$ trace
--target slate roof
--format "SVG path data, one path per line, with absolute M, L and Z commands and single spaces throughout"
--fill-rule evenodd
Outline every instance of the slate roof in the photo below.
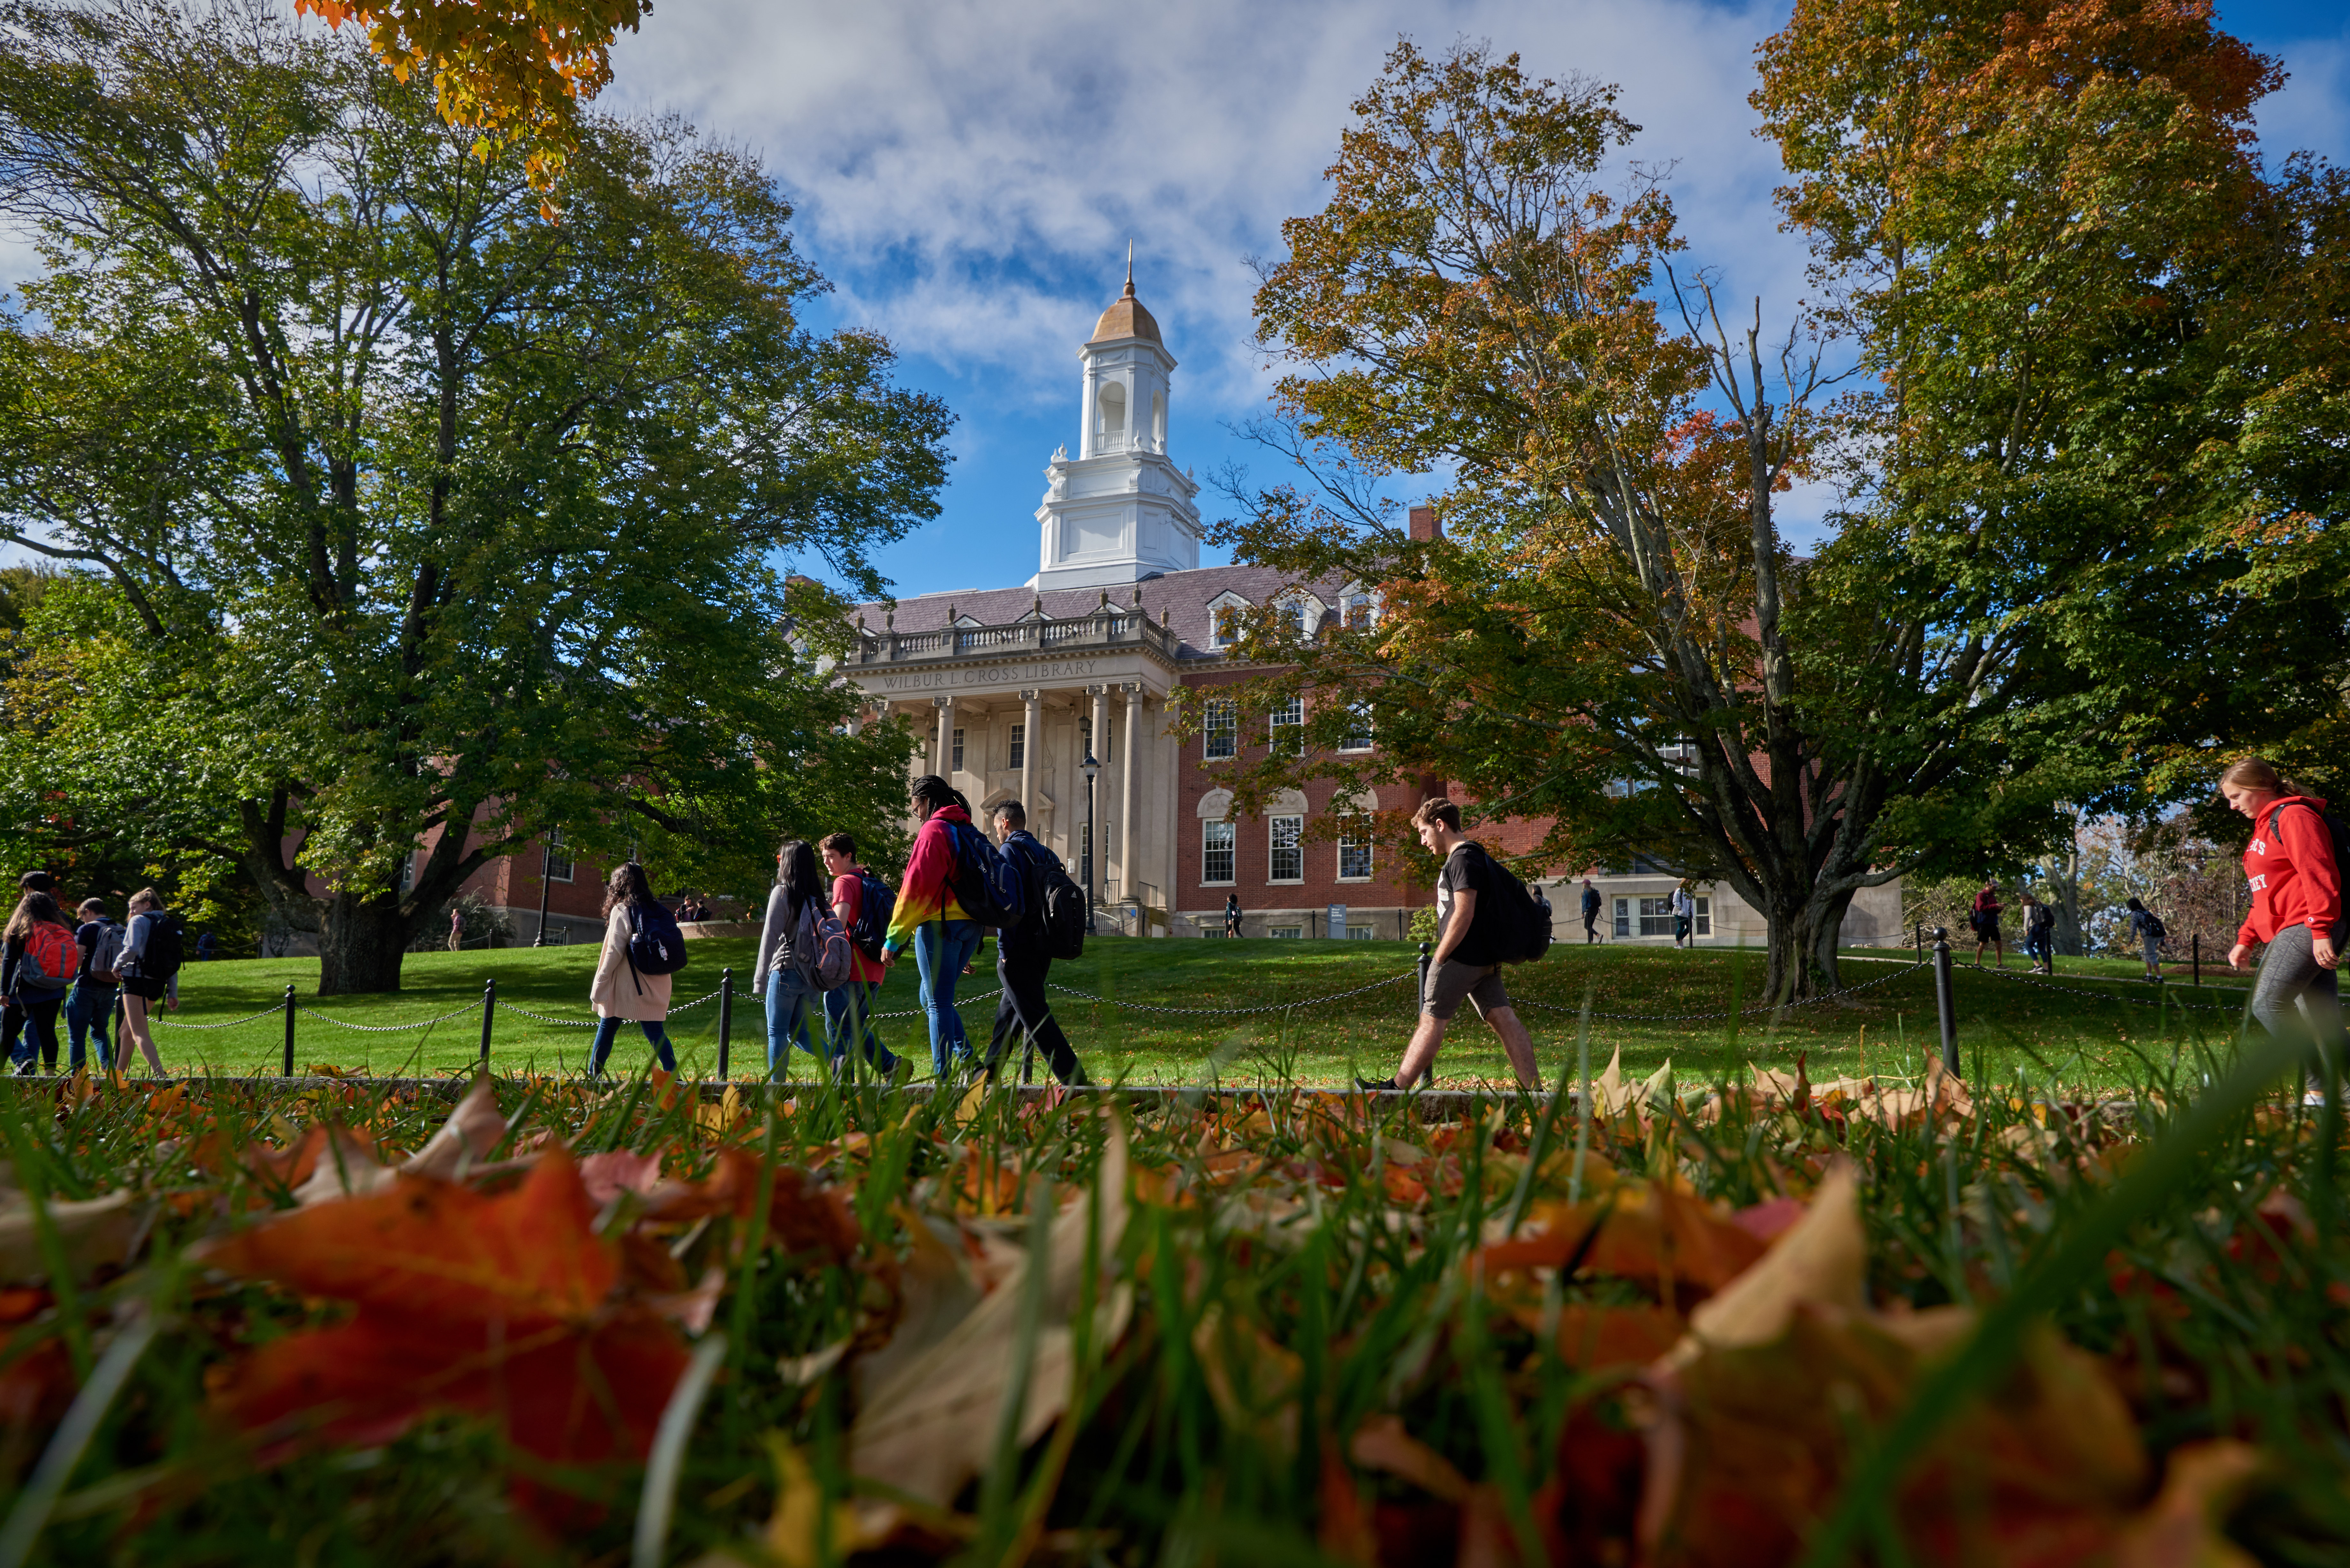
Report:
M 1167 611 L 1167 624 L 1179 639 L 1180 658 L 1206 659 L 1222 656 L 1209 647 L 1210 603 L 1228 592 L 1260 606 L 1292 584 L 1283 573 L 1264 566 L 1227 566 L 1155 575 L 1137 584 L 1116 585 L 1108 589 L 1114 606 L 1129 607 L 1139 588 L 1143 607 L 1154 622 Z M 902 634 L 945 629 L 951 610 L 956 619 L 987 626 L 1008 625 L 1028 614 L 1039 596 L 1023 586 L 980 591 L 950 591 L 899 600 L 895 608 L 894 628 Z M 1046 590 L 1041 596 L 1045 616 L 1055 620 L 1083 619 L 1098 608 L 1102 587 Z M 1336 598 L 1347 580 L 1334 576 L 1304 585 L 1324 602 L 1326 616 L 1336 615 Z M 879 634 L 884 628 L 885 610 L 879 602 L 857 606 L 867 631 Z

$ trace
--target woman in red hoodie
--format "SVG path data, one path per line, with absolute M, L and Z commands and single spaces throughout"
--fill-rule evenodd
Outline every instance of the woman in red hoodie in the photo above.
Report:
M 951 1064 L 974 1060 L 955 1002 L 955 984 L 980 948 L 983 932 L 957 902 L 951 884 L 956 862 L 954 833 L 974 831 L 962 796 L 938 775 L 922 775 L 910 785 L 913 804 L 925 819 L 918 832 L 883 944 L 883 964 L 893 963 L 910 944 L 915 950 L 920 979 L 918 1001 L 928 1020 L 936 1080 L 945 1082 Z
M 2222 777 L 2220 790 L 2228 804 L 2253 823 L 2243 862 L 2253 901 L 2229 957 L 2231 967 L 2241 970 L 2253 944 L 2267 942 L 2250 1009 L 2272 1036 L 2314 1030 L 2322 1052 L 2331 1054 L 2343 1035 L 2335 971 L 2343 916 L 2342 883 L 2322 799 L 2302 794 L 2262 758 L 2247 758 L 2233 764 Z M 2306 1023 L 2298 1016 L 2297 1002 L 2306 1008 Z

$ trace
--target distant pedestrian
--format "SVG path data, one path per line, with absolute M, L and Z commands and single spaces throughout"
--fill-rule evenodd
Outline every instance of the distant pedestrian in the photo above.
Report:
M 117 1074 L 128 1073 L 134 1046 L 144 1052 L 155 1077 L 164 1076 L 164 1070 L 152 1033 L 151 1016 L 153 1003 L 161 1000 L 171 1011 L 178 1008 L 177 975 L 184 959 L 184 935 L 180 918 L 166 909 L 160 892 L 150 887 L 130 896 L 129 916 L 119 967 L 121 987 L 122 1023 L 114 1069 Z
M 452 953 L 463 951 L 464 940 L 464 912 L 461 907 L 452 903 L 449 912 L 449 929 L 446 940 L 446 950 Z
M 868 892 L 877 898 L 889 893 L 888 888 L 858 863 L 854 837 L 844 831 L 827 836 L 818 849 L 827 874 L 831 879 L 831 908 L 850 937 L 850 981 L 822 995 L 827 1041 L 836 1069 L 855 1044 L 877 1071 L 886 1075 L 893 1071 L 898 1060 L 882 1041 L 873 1022 L 874 1003 L 887 971 L 877 956 L 887 929 L 887 915 L 868 919 L 866 907 Z M 871 951 L 858 940 L 861 927 L 871 936 Z
M 994 807 L 993 824 L 1003 852 L 1021 872 L 1025 897 L 1021 922 L 998 931 L 997 969 L 1002 992 L 987 1054 L 987 1068 L 995 1072 L 1013 1036 L 1024 1033 L 1034 1046 L 1043 1051 L 1055 1075 L 1062 1084 L 1083 1085 L 1089 1081 L 1050 1007 L 1045 987 L 1052 956 L 1047 944 L 1045 917 L 1047 889 L 1063 867 L 1055 855 L 1026 831 L 1024 805 L 1009 799 Z
M 630 860 L 615 867 L 608 881 L 601 909 L 608 926 L 591 987 L 590 1002 L 599 1020 L 591 1050 L 588 1075 L 600 1076 L 624 1022 L 635 1022 L 656 1052 L 661 1068 L 674 1073 L 677 1062 L 664 1023 L 671 996 L 671 975 L 640 971 L 630 959 L 630 940 L 647 919 L 666 919 L 665 909 L 657 918 L 650 912 L 660 909 L 641 865 Z
M 2324 1078 L 2340 1070 L 2344 1033 L 2336 972 L 2344 934 L 2343 877 L 2325 815 L 2327 803 L 2282 779 L 2271 763 L 2257 757 L 2240 760 L 2222 775 L 2220 792 L 2229 805 L 2251 821 L 2253 830 L 2242 859 L 2253 901 L 2228 958 L 2231 968 L 2241 970 L 2254 943 L 2266 943 L 2249 1008 L 2272 1036 L 2313 1033 L 2319 1059 L 2309 1074 L 2310 1094 L 2321 1094 Z
M 956 984 L 978 953 L 984 932 L 957 901 L 951 884 L 958 860 L 955 840 L 957 833 L 976 833 L 962 796 L 937 774 L 916 778 L 911 787 L 912 804 L 923 817 L 895 904 L 884 946 L 883 964 L 893 963 L 910 945 L 914 949 L 920 980 L 917 998 L 928 1023 L 935 1079 L 944 1082 L 952 1064 L 972 1061 L 967 1034 L 954 1003 Z
M 830 909 L 829 894 L 814 849 L 803 840 L 786 840 L 778 851 L 776 879 L 767 902 L 754 971 L 753 994 L 764 1000 L 769 1075 L 779 1079 L 786 1075 L 786 1058 L 795 1045 L 824 1063 L 830 1054 L 819 1051 L 811 1035 L 811 1021 L 818 1015 L 822 996 L 811 975 L 813 934 L 806 918 L 810 910 Z
M 2160 978 L 2159 950 L 2168 933 L 2162 922 L 2153 912 L 2147 909 L 2138 898 L 2131 897 L 2126 901 L 2134 940 L 2140 944 L 2147 970 L 2145 979 L 2158 981 Z
M 2051 906 L 2036 898 L 2028 889 L 2021 894 L 2023 923 L 2023 949 L 2032 969 L 2037 972 L 2053 975 L 2053 932 L 2054 915 Z
M 5 999 L 5 1019 L 0 1023 L 0 1044 L 19 1074 L 33 1072 L 38 1059 L 53 1073 L 57 1056 L 57 1019 L 78 966 L 78 950 L 55 897 L 47 891 L 25 892 L 5 928 L 5 940 L 0 940 L 0 999 Z
M 1581 911 L 1587 946 L 1596 943 L 1600 940 L 1596 929 L 1602 909 L 1602 897 L 1587 875 L 1584 881 L 1581 896 Z
M 1674 944 L 1678 950 L 1690 946 L 1694 928 L 1695 903 L 1689 881 L 1685 880 L 1674 888 L 1670 901 L 1674 929 Z
M 1229 939 L 1236 939 L 1242 936 L 1243 911 L 1235 892 L 1230 893 L 1226 898 L 1224 909 L 1224 936 Z
M 1458 805 L 1440 796 L 1425 800 L 1411 820 L 1425 848 L 1444 858 L 1436 893 L 1440 936 L 1420 1001 L 1420 1017 L 1395 1077 L 1379 1081 L 1357 1079 L 1367 1091 L 1408 1088 L 1431 1071 L 1451 1019 L 1465 998 L 1499 1038 L 1522 1087 L 1539 1087 L 1537 1063 L 1530 1038 L 1506 994 L 1499 965 L 1509 914 L 1499 899 L 1483 896 L 1495 886 L 1489 857 L 1482 846 L 1461 834 Z
M 199 932 L 195 945 L 195 956 L 199 961 L 213 961 L 217 957 L 217 944 L 213 933 L 206 929 Z
M 1981 967 L 1984 949 L 1987 945 L 1996 953 L 1997 967 L 2004 968 L 2004 951 L 2000 921 L 2002 908 L 1996 883 L 1988 883 L 1976 896 L 1969 919 L 1977 939 L 1975 967 Z
M 69 1039 L 68 1071 L 79 1072 L 85 1064 L 85 1044 L 94 1033 L 100 1064 L 113 1060 L 113 1017 L 120 993 L 119 969 L 125 933 L 123 928 L 111 920 L 101 899 L 86 899 L 78 911 L 81 922 L 75 933 L 79 953 L 76 979 L 64 1008 Z

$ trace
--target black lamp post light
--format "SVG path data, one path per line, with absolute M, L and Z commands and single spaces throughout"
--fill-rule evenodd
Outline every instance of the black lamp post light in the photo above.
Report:
M 1092 935 L 1095 930 L 1094 919 L 1095 899 L 1094 855 L 1096 812 L 1096 783 L 1101 765 L 1088 749 L 1080 764 L 1087 786 L 1087 812 L 1084 841 L 1081 853 L 1081 862 L 1087 909 L 1087 932 Z

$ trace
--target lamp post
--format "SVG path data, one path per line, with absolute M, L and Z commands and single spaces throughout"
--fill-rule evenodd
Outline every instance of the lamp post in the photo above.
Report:
M 548 874 L 551 869 L 551 843 L 543 837 L 542 847 L 541 897 L 536 929 L 532 946 L 536 949 L 544 948 L 548 909 L 548 899 L 550 886 Z
M 1094 862 L 1096 784 L 1100 764 L 1088 748 L 1080 764 L 1087 786 L 1087 813 L 1084 842 L 1081 853 L 1081 862 L 1087 909 L 1087 933 L 1094 933 Z

